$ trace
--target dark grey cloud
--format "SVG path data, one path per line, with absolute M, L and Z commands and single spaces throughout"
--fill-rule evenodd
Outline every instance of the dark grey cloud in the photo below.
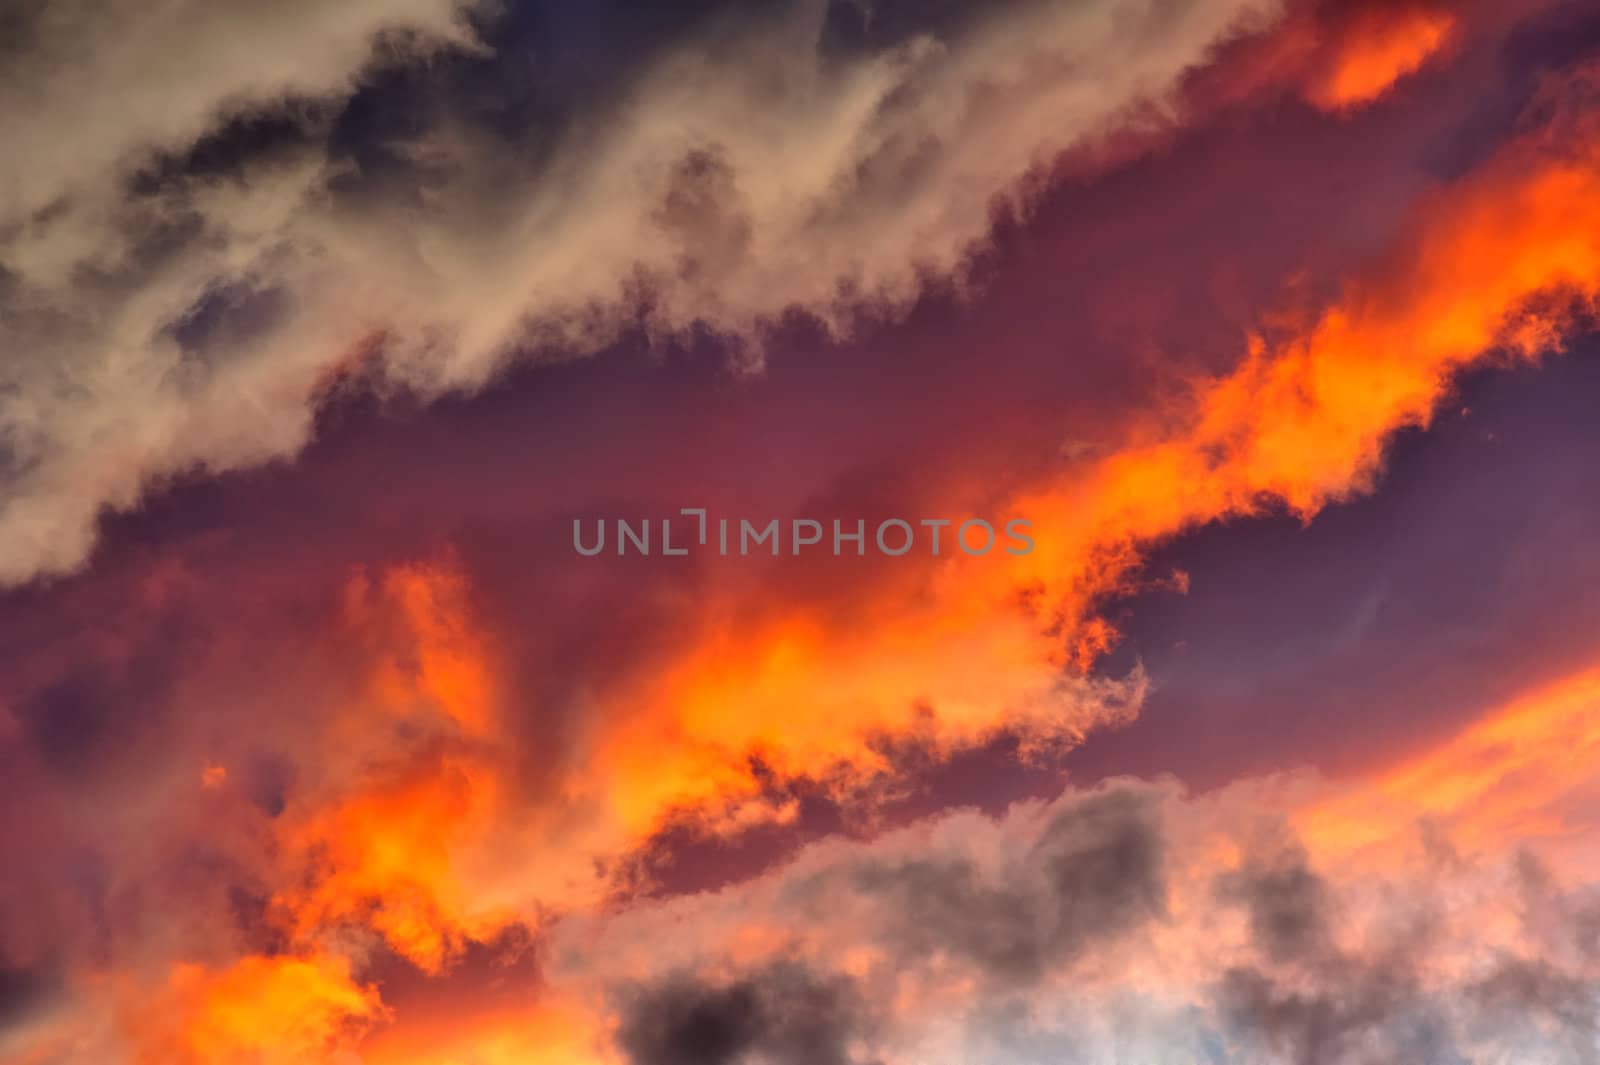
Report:
M 1220 1021 L 1242 1045 L 1266 1051 L 1270 1060 L 1301 1065 L 1331 1065 L 1382 1060 L 1406 1060 L 1438 1065 L 1466 1065 L 1455 1048 L 1448 1017 L 1422 993 L 1418 967 L 1402 936 L 1376 958 L 1348 956 L 1335 944 L 1337 895 L 1324 877 L 1312 870 L 1301 847 L 1292 843 L 1249 853 L 1239 869 L 1219 878 L 1218 898 L 1245 911 L 1259 965 L 1229 967 L 1214 990 Z
M 856 1056 L 851 1044 L 869 1030 L 866 1004 L 848 978 L 817 975 L 798 963 L 777 963 L 763 970 L 726 983 L 711 982 L 692 976 L 675 976 L 629 994 L 616 1039 L 631 1065 L 871 1065 L 871 1059 Z
M 1069 805 L 1055 815 L 1002 879 L 958 858 L 916 858 L 880 863 L 869 860 L 821 879 L 809 889 L 817 892 L 819 916 L 829 893 L 843 889 L 871 897 L 882 921 L 877 940 L 906 966 L 924 965 L 935 955 L 948 955 L 992 982 L 1027 985 L 1092 948 L 1165 912 L 1164 845 L 1159 820 L 1159 793 L 1117 788 Z
M 1332 948 L 1330 937 L 1330 893 L 1323 879 L 1311 869 L 1302 849 L 1291 845 L 1282 854 L 1251 854 L 1243 867 L 1220 878 L 1218 890 L 1222 900 L 1239 905 L 1248 914 L 1252 934 L 1257 947 L 1270 961 L 1279 962 L 1324 958 Z
M 1600 1045 L 1596 1045 L 1596 1036 L 1600 1034 L 1600 1004 L 1595 981 L 1574 975 L 1543 959 L 1509 958 L 1490 974 L 1469 989 L 1471 1003 L 1488 1015 L 1519 1022 L 1549 1023 L 1564 1033 L 1575 1047 L 1586 1047 L 1580 1061 L 1600 1061 Z

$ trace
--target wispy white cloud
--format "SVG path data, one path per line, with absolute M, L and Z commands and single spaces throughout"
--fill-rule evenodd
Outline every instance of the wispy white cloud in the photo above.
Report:
M 160 153 L 178 155 L 230 119 L 301 98 L 339 99 L 378 61 L 471 44 L 456 1 L 410 0 L 399 4 L 194 5 L 51 5 L 34 25 L 25 60 L 0 78 L 8 162 L 0 164 L 0 527 L 0 584 L 71 571 L 88 557 L 102 508 L 133 508 L 154 480 L 191 469 L 232 470 L 292 454 L 307 441 L 319 386 L 354 357 L 377 357 L 387 378 L 424 395 L 481 386 L 518 353 L 589 353 L 632 324 L 669 332 L 698 323 L 747 338 L 788 308 L 806 308 L 837 328 L 862 301 L 891 310 L 913 298 L 927 277 L 960 275 L 963 258 L 987 233 L 992 205 L 1034 167 L 1133 114 L 1157 114 L 1178 78 L 1244 22 L 1270 14 L 1265 0 L 998 5 L 958 33 L 921 36 L 883 50 L 845 54 L 821 43 L 827 4 L 810 2 L 710 25 L 660 58 L 606 108 L 577 116 L 533 163 L 469 123 L 441 118 L 390 152 L 406 160 L 404 181 L 380 181 L 318 145 L 261 154 L 222 174 L 174 170 L 138 183 L 128 178 Z

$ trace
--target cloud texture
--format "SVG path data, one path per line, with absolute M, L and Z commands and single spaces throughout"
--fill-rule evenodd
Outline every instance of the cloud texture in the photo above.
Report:
M 962 1065 L 967 1062 L 1582 1063 L 1596 1058 L 1594 535 L 1594 309 L 1600 290 L 1599 24 L 1583 5 L 1415 2 L 708 3 L 679 4 L 16 5 L 3 9 L 0 193 L 0 844 L 0 974 L 0 1065 Z M 755 519 L 1028 518 L 1038 545 L 1030 554 L 578 556 L 573 520 L 662 520 L 687 505 Z
M 325 122 L 375 68 L 443 50 L 479 48 L 460 3 L 253 9 L 124 6 L 92 16 L 72 5 L 16 15 L 25 62 L 9 69 L 3 105 L 12 152 L 0 225 L 8 364 L 0 426 L 6 445 L 2 578 L 11 583 L 71 570 L 88 557 L 100 508 L 131 508 L 150 482 L 197 468 L 221 472 L 291 455 L 309 438 L 312 410 L 331 379 L 358 366 L 423 395 L 480 386 L 516 356 L 590 353 L 635 325 L 670 333 L 701 326 L 758 340 L 759 325 L 798 307 L 842 329 L 854 308 L 904 308 L 929 275 L 949 277 L 987 232 L 992 202 L 1054 156 L 1168 102 L 1179 77 L 1240 27 L 1265 18 L 1261 4 L 1008 4 L 952 28 L 849 49 L 830 43 L 831 6 L 816 2 L 714 16 L 699 36 L 666 48 L 605 98 L 513 143 L 451 108 L 424 111 L 410 128 L 383 134 L 380 157 L 351 156 Z M 290 128 L 217 171 L 204 167 L 205 148 L 261 115 Z

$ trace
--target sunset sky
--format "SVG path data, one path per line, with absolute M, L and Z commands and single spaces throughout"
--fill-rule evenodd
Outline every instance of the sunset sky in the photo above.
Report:
M 1569 0 L 0 0 L 0 1065 L 1593 1065 L 1600 1045 L 1600 4 Z M 718 520 L 779 528 L 779 550 L 717 551 Z M 999 532 L 992 551 L 963 550 L 969 520 Z M 896 520 L 916 536 L 903 555 L 874 542 Z M 616 525 L 655 529 L 652 551 L 629 550 Z

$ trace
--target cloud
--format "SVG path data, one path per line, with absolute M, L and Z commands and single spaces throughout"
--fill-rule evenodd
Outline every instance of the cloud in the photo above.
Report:
M 391 1022 L 361 971 L 381 949 L 377 936 L 449 985 L 440 950 L 459 964 L 458 936 L 490 937 L 494 904 L 512 899 L 475 864 L 486 852 L 541 866 L 537 895 L 593 852 L 521 845 L 518 826 L 551 811 L 517 804 L 494 816 L 506 764 L 478 745 L 496 727 L 494 646 L 461 610 L 464 588 L 446 572 L 411 569 L 349 590 L 344 608 L 365 664 L 351 709 L 315 742 L 332 757 L 312 765 L 273 817 L 234 794 L 235 780 L 206 791 L 198 758 L 182 804 L 197 811 L 186 824 L 160 817 L 161 833 L 107 826 L 171 878 L 204 876 L 211 891 L 176 893 L 124 854 L 110 855 L 120 883 L 138 884 L 143 906 L 186 906 L 180 942 L 150 943 L 125 924 L 133 899 L 102 894 L 117 913 L 113 958 L 147 968 L 75 981 L 74 992 L 92 1005 L 109 979 L 131 1005 L 102 1048 L 62 1051 L 62 1060 L 117 1061 L 118 1047 L 154 1047 L 148 1060 L 328 1060 L 334 1046 L 367 1056 L 361 1030 L 393 1025 L 370 1062 L 428 1062 L 422 1046 L 495 1060 L 667 1062 L 704 1051 L 736 1065 L 797 1059 L 892 1065 L 906 1061 L 1102 1062 L 1131 1054 L 1205 1061 L 1487 1061 L 1506 1047 L 1534 1047 L 1554 1063 L 1581 1062 L 1596 974 L 1590 817 L 1572 806 L 1586 779 L 1570 771 L 1571 735 L 1586 736 L 1596 702 L 1588 673 L 1528 694 L 1422 760 L 1367 781 L 1247 780 L 1212 796 L 1187 796 L 1172 784 L 1121 782 L 1016 806 L 999 818 L 957 811 L 870 840 L 817 843 L 765 875 L 715 892 L 568 914 L 541 929 L 539 1000 L 556 1013 L 521 1020 L 498 1007 L 482 1019 L 466 1004 L 456 1032 L 406 1039 L 411 1012 L 396 1005 Z M 280 925 L 249 901 L 262 882 L 284 884 L 305 926 Z M 243 851 L 271 835 L 270 863 L 196 861 L 195 838 Z M 1519 821 L 1500 835 L 1504 805 L 1475 798 L 1507 786 L 1522 799 Z M 1357 811 L 1365 833 L 1352 839 L 1326 811 Z M 1537 848 L 1548 864 L 1506 858 L 1520 841 Z M 1521 825 L 1559 825 L 1553 839 L 1532 838 Z
M 79 6 L 51 6 L 27 21 L 25 61 L 8 69 L 1 100 L 13 145 L 0 211 L 0 342 L 12 354 L 0 379 L 0 580 L 12 584 L 77 568 L 91 550 L 101 508 L 131 509 L 151 485 L 176 474 L 250 467 L 298 451 L 329 378 L 359 365 L 422 395 L 480 386 L 515 356 L 589 353 L 634 326 L 672 333 L 698 324 L 746 336 L 797 306 L 843 328 L 851 306 L 905 306 L 929 276 L 958 274 L 964 255 L 988 233 L 991 203 L 1035 167 L 1121 121 L 1140 102 L 1165 100 L 1180 77 L 1261 6 L 1258 2 L 1006 5 L 944 37 L 933 32 L 854 52 L 821 47 L 829 5 L 807 2 L 720 21 L 657 59 L 612 105 L 524 136 L 541 139 L 538 162 L 446 104 L 413 135 L 384 137 L 381 165 L 336 148 L 325 113 L 310 107 L 280 139 L 240 137 L 221 168 L 183 160 L 256 114 L 282 114 L 286 99 L 320 100 L 333 115 L 373 64 L 469 43 L 458 3 L 420 0 L 403 5 L 115 6 L 91 19 Z
M 0 167 L 0 219 L 10 228 L 52 230 L 47 214 L 88 198 L 113 207 L 117 179 L 150 164 L 163 153 L 182 153 L 233 116 L 272 109 L 293 98 L 346 97 L 371 65 L 468 41 L 464 0 L 404 0 L 400 3 L 359 2 L 334 8 L 300 0 L 264 7 L 247 3 L 174 3 L 154 7 L 128 0 L 100 4 L 69 0 L 65 3 L 9 5 L 4 76 L 0 76 L 4 136 L 12 149 Z
M 9 584 L 76 566 L 87 555 L 100 507 L 134 505 L 147 478 L 200 464 L 225 468 L 282 454 L 304 440 L 306 423 L 294 382 L 343 353 L 354 338 L 301 320 L 292 289 L 313 280 L 301 259 L 290 227 L 328 177 L 330 163 L 313 155 L 254 161 L 227 181 L 160 175 L 233 122 L 295 106 L 311 108 L 348 98 L 371 67 L 469 44 L 461 0 L 322 5 L 298 1 L 266 7 L 245 3 L 19 5 L 11 17 L 0 94 L 0 133 L 10 148 L 0 170 L 0 339 L 9 355 L 0 379 L 0 579 Z M 281 300 L 286 318 L 273 341 L 250 329 L 220 331 L 229 356 L 213 367 L 188 357 L 179 327 L 208 305 L 213 316 L 226 311 L 228 296 L 240 301 Z M 291 355 L 301 343 L 321 351 Z
M 567 991 L 589 984 L 615 1015 L 621 1052 L 632 1065 L 666 1065 L 694 1054 L 727 1063 L 785 1062 L 796 1031 L 819 1036 L 831 1062 L 1107 1062 L 1138 1053 L 1152 1059 L 1351 1065 L 1370 1060 L 1405 1060 L 1434 1065 L 1492 1061 L 1509 1052 L 1572 1065 L 1592 1059 L 1600 960 L 1586 937 L 1595 887 L 1583 871 L 1556 878 L 1535 861 L 1487 849 L 1445 861 L 1403 815 L 1388 823 L 1399 862 L 1354 868 L 1294 831 L 1276 812 L 1295 790 L 1340 789 L 1328 782 L 1256 779 L 1211 796 L 1189 796 L 1170 786 L 1115 782 L 1095 792 L 1070 791 L 1049 805 L 1022 804 L 994 821 L 959 812 L 868 842 L 818 844 L 772 874 L 717 892 L 564 923 L 555 930 L 550 979 Z M 1127 835 L 1163 857 L 1159 874 L 1049 883 L 1052 864 L 1094 869 L 1092 854 L 1049 849 L 1061 833 L 1107 839 Z M 1007 943 L 1051 943 L 1064 915 L 1116 912 L 1068 950 L 1046 950 L 1037 965 L 1013 965 Z M 931 899 L 971 899 L 948 908 Z
M 621 817 L 640 831 L 673 806 L 716 811 L 762 793 L 763 782 L 750 757 L 779 777 L 859 777 L 882 763 L 877 736 L 926 736 L 938 753 L 971 748 L 1006 730 L 1037 746 L 1068 745 L 1092 730 L 1127 720 L 1143 693 L 1142 673 L 1113 686 L 1097 676 L 1076 684 L 1115 643 L 1115 628 L 1099 614 L 1104 603 L 1133 589 L 1150 547 L 1211 521 L 1287 511 L 1304 520 L 1376 487 L 1390 440 L 1402 429 L 1427 426 L 1463 371 L 1495 358 L 1530 362 L 1558 349 L 1600 294 L 1600 224 L 1571 224 L 1600 201 L 1593 133 L 1585 127 L 1552 139 L 1535 132 L 1513 140 L 1478 170 L 1438 192 L 1383 256 L 1368 264 L 1324 308 L 1263 333 L 1229 372 L 1195 381 L 1184 397 L 1132 417 L 1106 453 L 1047 471 L 1007 501 L 1008 512 L 1028 515 L 1041 534 L 1037 552 L 955 578 L 947 567 L 916 574 L 899 594 L 859 598 L 854 621 L 872 636 L 838 628 L 827 611 L 791 602 L 750 615 L 707 609 L 708 627 L 681 657 L 624 684 L 597 709 L 622 723 L 597 746 L 593 765 L 612 775 L 651 783 L 625 794 Z M 628 714 L 649 700 L 661 713 Z
M 353 981 L 348 960 L 338 957 L 251 956 L 219 972 L 191 964 L 175 967 L 166 986 L 152 997 L 142 988 L 129 990 L 123 1024 L 131 1033 L 135 1061 L 257 1062 L 261 1065 L 288 1065 L 309 1060 L 336 1060 L 339 1049 L 352 1045 L 362 1026 L 380 1018 L 381 1008 L 376 989 Z
M 1018 812 L 1002 830 L 974 815 L 959 815 L 867 845 L 824 844 L 804 854 L 781 874 L 710 898 L 620 916 L 597 945 L 585 929 L 608 922 L 578 919 L 575 926 L 558 928 L 553 971 L 561 978 L 583 974 L 591 965 L 617 979 L 618 1044 L 632 1065 L 677 1065 L 681 1062 L 811 1061 L 844 1063 L 889 1061 L 876 1052 L 896 1000 L 917 1001 L 920 982 L 962 984 L 980 1001 L 1032 989 L 1085 955 L 1112 948 L 1126 935 L 1164 916 L 1166 888 L 1159 790 L 1124 786 Z M 686 920 L 697 935 L 676 940 L 667 956 L 649 961 L 625 945 L 629 936 L 663 919 Z M 773 958 L 726 975 L 723 949 Z
M 1386 93 L 1398 81 L 1422 68 L 1447 46 L 1458 24 L 1456 16 L 1446 8 L 1425 6 L 1399 7 L 1362 11 L 1345 29 L 1340 43 L 1328 61 L 1324 72 L 1307 86 L 1307 95 L 1317 106 L 1332 110 L 1345 110 L 1369 103 Z
M 1373 490 L 1384 467 L 1385 449 L 1399 430 L 1428 427 L 1462 372 L 1492 359 L 1532 362 L 1561 349 L 1566 337 L 1586 321 L 1600 295 L 1600 223 L 1585 217 L 1600 198 L 1600 159 L 1593 121 L 1580 118 L 1590 76 L 1579 72 L 1551 91 L 1558 119 L 1504 145 L 1489 161 L 1431 199 L 1387 254 L 1347 281 L 1342 292 L 1317 313 L 1267 327 L 1250 341 L 1248 356 L 1224 374 L 1194 381 L 1189 395 L 1154 410 L 1105 458 L 1020 496 L 1012 504 L 1054 535 L 1015 567 L 1048 590 L 1069 628 L 1093 614 L 1095 602 L 1118 593 L 1151 544 L 1219 519 L 1284 509 L 1307 521 L 1327 507 Z M 1110 642 L 1091 630 L 1091 661 Z
M 222 1010 L 190 1025 L 217 1041 L 313 1058 L 379 1013 L 363 970 L 402 960 L 437 978 L 519 922 L 550 932 L 564 984 L 593 996 L 555 1053 L 581 1062 L 585 1034 L 615 1019 L 639 1061 L 693 1053 L 839 1061 L 1222 1059 L 1220 1048 L 1341 1061 L 1372 1050 L 1413 1058 L 1510 1040 L 1505 1026 L 1472 1030 L 1463 1002 L 1510 1012 L 1538 997 L 1533 1023 L 1570 1048 L 1587 961 L 1555 952 L 1493 896 L 1499 867 L 1423 876 L 1392 827 L 1431 814 L 1464 851 L 1572 829 L 1560 800 L 1578 785 L 1550 754 L 1587 741 L 1588 685 L 1444 749 L 1443 761 L 1292 813 L 1301 848 L 1241 831 L 1278 810 L 1270 781 L 1251 802 L 1185 798 L 1167 786 L 1123 784 L 990 818 L 958 813 L 874 843 L 824 846 L 757 882 L 599 922 L 591 918 L 628 859 L 679 818 L 724 839 L 793 815 L 803 786 L 834 800 L 880 799 L 879 784 L 902 782 L 904 749 L 935 763 L 1010 734 L 1031 749 L 1058 749 L 1134 712 L 1144 683 L 1083 675 L 1114 640 L 1098 607 L 1136 582 L 1148 546 L 1204 522 L 1288 507 L 1303 517 L 1373 486 L 1396 428 L 1427 424 L 1456 374 L 1498 347 L 1522 360 L 1553 349 L 1596 287 L 1594 227 L 1580 224 L 1596 183 L 1588 125 L 1543 126 L 1436 196 L 1392 249 L 1317 313 L 1272 330 L 1239 363 L 1030 485 L 1058 535 L 1036 558 L 1004 571 L 909 570 L 831 600 L 810 582 L 664 581 L 677 609 L 656 612 L 636 574 L 525 576 L 539 610 L 539 658 L 482 609 L 502 575 L 438 562 L 377 562 L 352 576 L 335 561 L 206 552 L 229 533 L 207 529 L 158 572 L 135 572 L 111 621 L 87 581 L 60 586 L 62 613 L 20 611 L 3 726 L 8 787 L 25 796 L 0 827 L 38 860 L 12 874 L 26 903 L 0 932 L 29 967 L 53 933 L 84 970 L 110 959 L 143 988 L 176 982 Z M 415 237 L 414 217 L 439 226 L 428 252 L 451 258 L 460 211 L 485 223 L 507 178 L 529 161 L 496 159 L 473 130 L 439 123 L 383 179 L 292 138 L 250 157 L 247 178 L 180 172 L 129 196 L 204 200 L 200 236 L 156 218 L 116 270 L 73 275 L 121 299 L 191 254 L 227 258 L 245 245 L 203 234 L 227 226 L 268 250 L 227 284 L 198 280 L 153 317 L 180 373 L 148 376 L 139 360 L 102 395 L 206 429 L 164 440 L 216 464 L 224 440 L 245 462 L 277 452 L 256 429 L 282 423 L 290 447 L 329 375 L 322 345 L 307 344 L 302 377 L 279 394 L 277 343 L 299 326 L 368 339 L 344 347 L 334 371 L 372 364 L 424 391 L 478 383 L 499 358 L 444 334 L 408 348 L 404 323 L 472 304 L 446 285 L 350 295 L 358 261 L 409 279 L 415 258 L 369 256 L 368 240 Z M 694 316 L 749 331 L 772 306 L 716 272 L 730 260 L 792 292 L 785 259 L 755 256 L 764 225 L 836 267 L 746 185 L 764 155 L 732 134 L 715 145 L 662 153 L 636 199 L 663 257 L 635 288 L 637 321 L 663 330 Z M 663 59 L 660 70 L 743 68 L 711 36 Z M 481 1040 L 505 1061 L 537 1052 L 540 1025 L 511 1022 Z M 1399 958 L 1372 945 L 1415 917 L 1393 898 L 1412 893 L 1440 931 L 1398 940 Z M 93 447 L 82 457 L 113 480 L 145 466 L 138 447 Z M 275 242 L 304 221 L 326 289 L 297 287 L 305 244 Z M 204 604 L 199 632 L 162 630 L 170 600 Z M 618 321 L 583 311 L 562 326 L 603 339 Z M 404 211 L 388 196 L 421 173 L 438 182 Z M 17 326 L 53 336 L 58 311 L 33 305 Z M 788 33 L 760 20 L 726 32 L 740 44 Z M 52 263 L 42 257 L 12 291 L 41 293 Z M 604 290 L 612 271 L 579 272 L 567 293 Z M 898 203 L 881 229 L 854 227 L 896 248 Z M 283 977 L 323 992 L 313 1003 L 280 994 Z M 928 72 L 983 38 L 954 35 Z M 875 297 L 896 303 L 894 276 L 886 265 Z M 16 467 L 28 478 L 46 467 L 47 447 Z M 577 159 L 613 159 L 599 134 Z M 799 51 L 832 77 L 836 55 Z M 868 126 L 900 111 L 891 92 Z M 234 998 L 286 1007 L 256 1016 Z M 908 211 L 927 189 L 909 172 Z M 877 51 L 844 67 L 876 71 Z M 633 640 L 629 625 L 671 631 Z
M 1130 789 L 1093 795 L 1055 811 L 1011 867 L 987 872 L 967 857 L 910 857 L 902 861 L 875 862 L 870 856 L 858 866 L 833 871 L 793 887 L 795 894 L 814 897 L 819 918 L 835 893 L 867 895 L 881 909 L 874 923 L 879 939 L 907 965 L 929 965 L 942 958 L 970 966 L 996 984 L 1026 984 L 1108 939 L 1163 914 L 1166 889 L 1159 815 L 1149 795 Z
M 616 1040 L 631 1065 L 735 1065 L 740 1061 L 758 1060 L 777 1065 L 857 1065 L 861 1060 L 849 1049 L 864 1021 L 856 1016 L 856 991 L 847 980 L 822 981 L 804 967 L 780 962 L 723 987 L 688 979 L 664 981 L 637 994 L 627 1007 Z

